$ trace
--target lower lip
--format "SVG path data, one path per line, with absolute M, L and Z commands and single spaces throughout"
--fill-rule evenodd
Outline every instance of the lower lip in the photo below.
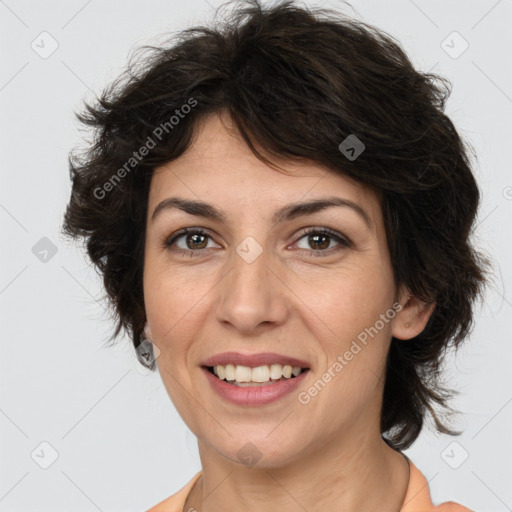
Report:
M 232 403 L 239 405 L 246 405 L 251 406 L 264 405 L 276 401 L 295 390 L 301 383 L 309 370 L 304 371 L 297 377 L 281 381 L 277 381 L 272 384 L 257 386 L 246 386 L 242 387 L 230 384 L 224 380 L 221 380 L 206 368 L 202 368 L 213 389 L 222 397 Z

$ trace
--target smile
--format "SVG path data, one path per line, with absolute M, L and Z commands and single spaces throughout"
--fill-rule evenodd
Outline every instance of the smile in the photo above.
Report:
M 264 365 L 250 368 L 252 367 L 241 365 L 228 364 L 224 365 L 217 365 L 207 369 L 221 380 L 225 380 L 230 384 L 243 387 L 252 386 L 260 386 L 264 384 L 271 384 L 281 381 L 295 378 L 308 369 L 297 366 L 276 364 Z
M 286 365 L 279 368 L 280 376 L 277 380 L 273 378 L 271 373 L 273 365 L 252 368 L 248 367 L 241 367 L 229 364 L 221 370 L 219 365 L 212 367 L 201 367 L 212 389 L 221 400 L 240 406 L 262 406 L 275 402 L 292 393 L 300 385 L 310 372 L 309 368 L 299 368 L 299 375 L 293 375 L 293 367 Z M 242 374 L 248 375 L 248 370 L 251 370 L 250 379 L 239 381 L 236 374 L 239 367 Z M 255 377 L 263 379 L 268 371 L 269 376 L 262 382 L 253 382 L 253 373 L 256 369 Z M 221 373 L 224 369 L 224 380 L 214 372 Z M 226 380 L 226 370 L 229 377 L 236 377 Z M 274 374 L 276 377 L 278 368 L 274 368 Z M 261 371 L 257 368 L 265 368 Z

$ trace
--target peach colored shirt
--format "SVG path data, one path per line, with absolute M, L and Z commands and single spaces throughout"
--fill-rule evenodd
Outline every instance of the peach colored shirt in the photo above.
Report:
M 403 506 L 399 512 L 473 512 L 470 509 L 451 501 L 434 506 L 431 501 L 427 480 L 415 465 L 409 459 L 410 473 L 410 479 Z M 186 485 L 173 495 L 162 501 L 145 512 L 182 512 L 188 495 L 201 475 L 200 470 Z

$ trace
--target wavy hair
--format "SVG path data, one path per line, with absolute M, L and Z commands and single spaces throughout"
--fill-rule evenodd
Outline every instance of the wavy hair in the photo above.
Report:
M 469 243 L 481 196 L 468 157 L 470 149 L 444 112 L 451 85 L 444 77 L 416 70 L 396 40 L 381 30 L 332 10 L 302 8 L 289 1 L 263 8 L 257 0 L 240 1 L 223 21 L 184 30 L 161 45 L 138 47 L 122 74 L 76 116 L 94 135 L 84 151 L 71 151 L 69 160 L 72 191 L 61 231 L 69 237 L 83 239 L 89 258 L 101 275 L 116 325 L 111 341 L 125 329 L 137 350 L 146 318 L 142 286 L 145 228 L 150 179 L 155 168 L 180 157 L 189 146 L 198 121 L 209 114 L 226 110 L 248 146 L 259 159 L 272 166 L 271 156 L 313 161 L 361 183 L 379 193 L 395 281 L 435 308 L 424 330 L 407 342 L 392 338 L 387 362 L 381 418 L 381 433 L 388 444 L 396 449 L 408 448 L 420 434 L 427 412 L 431 414 L 439 431 L 455 435 L 439 418 L 435 405 L 446 411 L 452 393 L 441 386 L 442 364 L 447 347 L 457 347 L 468 335 L 473 325 L 473 307 L 485 284 L 488 259 Z M 349 160 L 337 147 L 352 133 L 366 145 L 357 159 Z

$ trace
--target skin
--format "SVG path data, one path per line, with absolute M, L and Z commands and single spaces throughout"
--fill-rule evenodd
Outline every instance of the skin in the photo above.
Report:
M 362 185 L 311 162 L 273 161 L 288 172 L 281 173 L 259 161 L 234 131 L 227 116 L 213 113 L 198 125 L 191 145 L 183 156 L 155 170 L 150 187 L 143 282 L 148 334 L 160 350 L 157 365 L 168 394 L 186 424 L 197 437 L 203 475 L 190 494 L 184 510 L 193 507 L 202 512 L 225 510 L 261 511 L 262 507 L 283 512 L 330 510 L 361 510 L 400 511 L 408 485 L 409 469 L 405 458 L 382 442 L 379 426 L 386 357 L 392 335 L 404 341 L 421 333 L 434 307 L 427 307 L 394 282 L 378 196 Z M 299 390 L 271 404 L 255 407 L 239 406 L 226 402 L 212 390 L 199 365 L 208 357 L 231 349 L 248 353 L 272 351 L 309 361 L 311 370 Z M 402 308 L 306 406 L 297 400 L 298 392 L 306 390 L 348 349 L 359 333 L 371 326 L 398 301 Z M 349 207 L 332 207 L 275 225 L 270 221 L 273 211 L 290 203 L 335 195 L 358 203 L 370 216 L 370 227 Z M 171 196 L 206 201 L 225 211 L 227 221 L 218 222 L 175 209 L 163 210 L 154 220 L 150 219 L 157 204 Z M 347 248 L 331 237 L 316 243 L 302 233 L 306 227 L 330 228 L 353 242 Z M 238 255 L 236 248 L 250 235 L 261 245 L 262 253 L 251 264 Z M 185 234 L 167 249 L 163 245 L 179 229 L 200 226 L 209 236 L 196 242 Z M 236 454 L 250 441 L 262 455 L 253 467 L 243 465 Z

